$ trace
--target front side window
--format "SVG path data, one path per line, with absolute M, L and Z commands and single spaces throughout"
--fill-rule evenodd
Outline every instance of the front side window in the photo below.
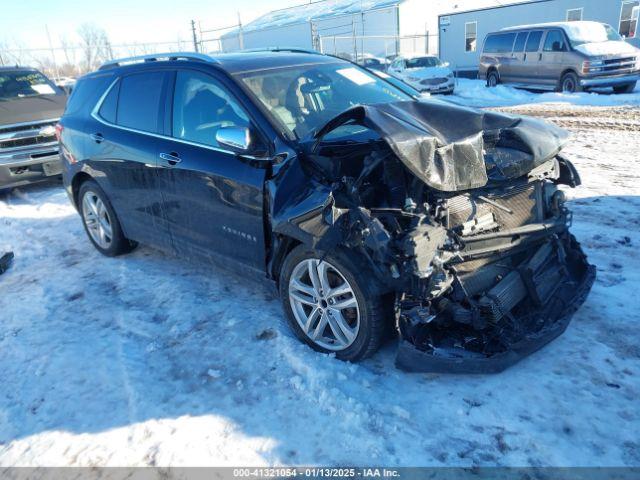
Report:
M 526 46 L 526 52 L 538 52 L 540 43 L 542 36 L 542 31 L 532 31 L 529 35 Z
M 246 127 L 250 126 L 249 118 L 237 102 L 220 83 L 210 76 L 200 72 L 186 70 L 177 72 L 173 105 L 173 137 L 210 146 L 219 146 L 216 140 L 216 133 L 220 128 L 235 126 Z
M 625 1 L 622 3 L 619 29 L 619 34 L 627 38 L 635 38 L 637 30 L 638 12 L 640 9 L 640 0 L 634 0 L 632 1 Z
M 159 133 L 159 113 L 162 89 L 165 76 L 164 72 L 145 72 L 126 76 L 121 79 L 117 107 L 116 123 L 121 126 L 143 131 L 155 133 Z
M 477 49 L 477 22 L 469 22 L 465 24 L 465 52 L 475 52 Z
M 350 108 L 359 105 L 413 100 L 410 96 L 384 80 L 366 70 L 348 63 L 338 62 L 300 65 L 249 72 L 237 75 L 238 77 L 275 120 L 298 138 L 303 138 L 320 128 L 332 118 Z
M 36 96 L 41 95 L 53 95 L 59 93 L 55 86 L 43 75 L 39 72 L 34 70 L 11 70 L 7 71 L 0 71 L 0 99 L 5 99 Z
M 581 21 L 582 19 L 583 10 L 582 8 L 578 8 L 576 9 L 571 9 L 567 10 L 566 19 L 566 20 L 570 22 L 573 21 Z
M 565 38 L 562 32 L 558 30 L 552 30 L 547 33 L 543 49 L 546 52 L 563 52 L 567 50 Z

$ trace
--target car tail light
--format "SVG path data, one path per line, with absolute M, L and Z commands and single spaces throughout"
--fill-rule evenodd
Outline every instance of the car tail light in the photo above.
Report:
M 61 136 L 64 129 L 64 127 L 59 123 L 58 122 L 55 126 L 55 134 L 58 141 L 62 140 L 61 139 Z

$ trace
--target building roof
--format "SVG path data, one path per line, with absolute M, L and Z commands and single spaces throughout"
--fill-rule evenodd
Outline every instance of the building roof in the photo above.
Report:
M 358 13 L 376 9 L 394 6 L 406 1 L 404 0 L 322 0 L 305 4 L 272 11 L 243 26 L 243 31 L 245 32 L 308 22 L 312 20 L 319 20 L 342 15 Z M 237 33 L 237 28 L 235 31 L 229 33 Z

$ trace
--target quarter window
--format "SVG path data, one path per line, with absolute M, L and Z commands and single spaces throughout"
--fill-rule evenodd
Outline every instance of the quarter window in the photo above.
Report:
M 110 90 L 103 102 L 98 113 L 101 118 L 108 122 L 112 123 L 116 123 L 117 109 L 118 97 L 120 84 L 118 81 Z
M 558 30 L 552 30 L 547 33 L 543 49 L 546 52 L 563 52 L 567 50 L 565 38 L 562 32 Z
M 619 34 L 627 38 L 632 38 L 636 36 L 638 19 L 638 13 L 640 9 L 640 0 L 635 0 L 631 1 L 625 1 L 622 3 L 619 29 Z
M 491 35 L 487 38 L 485 45 L 484 52 L 489 53 L 508 53 L 512 52 L 514 41 L 516 37 L 516 33 L 507 33 L 503 34 L 499 34 Z
M 173 137 L 211 146 L 218 146 L 216 139 L 216 133 L 221 127 L 235 126 L 250 127 L 249 118 L 234 98 L 230 96 L 222 85 L 210 76 L 199 72 L 184 70 L 177 73 L 173 106 Z
M 116 123 L 122 126 L 144 131 L 156 133 L 160 132 L 159 125 L 159 111 L 165 74 L 161 72 L 147 72 L 125 76 L 121 79 L 117 107 Z
M 469 22 L 465 24 L 465 52 L 475 52 L 477 49 L 477 22 Z
M 540 43 L 542 36 L 542 31 L 532 31 L 529 35 L 526 45 L 526 52 L 538 52 Z
M 583 10 L 582 8 L 578 8 L 576 9 L 569 9 L 567 10 L 566 19 L 568 21 L 580 21 L 582 20 Z

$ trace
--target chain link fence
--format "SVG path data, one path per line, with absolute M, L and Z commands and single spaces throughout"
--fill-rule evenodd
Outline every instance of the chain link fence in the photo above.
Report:
M 320 52 L 337 56 L 355 61 L 360 61 L 365 58 L 375 57 L 391 59 L 400 54 L 408 55 L 415 54 L 437 54 L 437 36 L 428 34 L 422 35 L 409 35 L 405 36 L 387 35 L 344 35 L 340 36 L 336 35 L 326 36 L 319 35 L 314 42 Z

